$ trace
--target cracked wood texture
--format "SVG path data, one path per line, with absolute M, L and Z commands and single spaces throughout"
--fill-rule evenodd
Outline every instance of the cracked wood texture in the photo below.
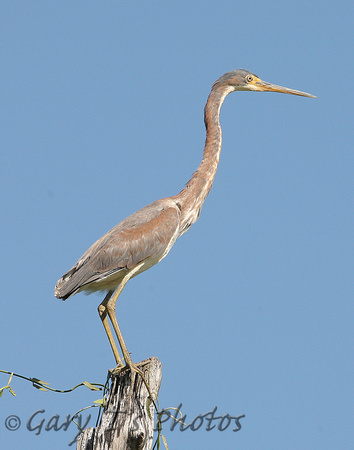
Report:
M 112 382 L 106 405 L 103 412 L 99 426 L 95 428 L 86 428 L 77 441 L 77 450 L 151 450 L 153 444 L 154 424 L 154 404 L 148 401 L 148 391 L 140 375 L 133 373 L 133 388 L 131 393 L 131 374 L 129 369 L 112 376 Z M 138 364 L 156 400 L 162 377 L 162 365 L 156 357 L 152 357 Z M 149 408 L 150 418 L 147 410 Z

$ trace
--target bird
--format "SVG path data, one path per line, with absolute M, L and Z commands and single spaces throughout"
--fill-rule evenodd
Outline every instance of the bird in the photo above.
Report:
M 134 364 L 126 345 L 116 317 L 115 309 L 117 300 L 128 281 L 161 261 L 169 252 L 176 241 L 180 237 L 198 220 L 203 204 L 211 189 L 218 166 L 222 143 L 222 132 L 219 119 L 221 107 L 227 95 L 236 91 L 273 92 L 316 98 L 314 95 L 262 81 L 258 76 L 244 69 L 238 69 L 226 73 L 218 79 L 213 84 L 204 109 L 204 119 L 206 130 L 206 137 L 202 160 L 199 166 L 185 186 L 177 195 L 160 199 L 146 206 L 124 219 L 93 244 L 83 255 L 72 268 L 59 279 L 55 287 L 55 297 L 65 300 L 82 291 L 86 293 L 101 292 L 107 294 L 97 308 L 116 361 L 118 371 L 128 369 L 141 375 L 148 389 L 150 389 L 138 365 Z M 112 325 L 122 353 L 121 357 L 111 330 Z

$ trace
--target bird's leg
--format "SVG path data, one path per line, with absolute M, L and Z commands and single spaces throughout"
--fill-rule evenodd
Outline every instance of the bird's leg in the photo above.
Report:
M 107 313 L 112 323 L 114 329 L 117 336 L 118 341 L 121 348 L 126 365 L 125 368 L 129 368 L 131 371 L 131 384 L 133 383 L 133 378 L 132 376 L 133 372 L 138 373 L 141 377 L 148 390 L 150 398 L 153 400 L 152 391 L 151 393 L 150 387 L 145 379 L 143 372 L 134 364 L 129 353 L 122 334 L 117 320 L 115 312 L 115 308 L 116 302 L 123 289 L 131 277 L 142 267 L 143 263 L 141 263 L 125 275 L 116 291 L 113 296 L 109 298 L 106 305 Z M 131 393 L 133 386 L 131 386 Z
M 120 356 L 110 328 L 107 316 L 107 304 L 115 291 L 111 290 L 107 294 L 101 304 L 99 305 L 98 310 L 101 319 L 112 349 L 118 366 L 124 367 L 124 364 L 121 357 Z

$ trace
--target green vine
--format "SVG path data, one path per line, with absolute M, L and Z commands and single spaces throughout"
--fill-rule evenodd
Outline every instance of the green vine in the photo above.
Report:
M 34 377 L 26 377 L 22 375 L 0 369 L 0 373 L 10 374 L 7 385 L 1 388 L 0 389 L 0 398 L 4 392 L 7 388 L 13 396 L 17 396 L 15 392 L 10 385 L 12 380 L 14 376 L 25 380 L 31 382 L 33 387 L 42 391 L 51 391 L 57 393 L 68 393 L 73 391 L 79 387 L 84 386 L 93 391 L 103 391 L 103 397 L 93 402 L 94 404 L 81 409 L 74 414 L 71 419 L 77 426 L 82 433 L 83 431 L 80 425 L 73 419 L 77 416 L 83 411 L 90 408 L 96 407 L 100 408 L 96 423 L 96 427 L 98 425 L 101 412 L 106 403 L 106 398 L 110 376 L 108 376 L 105 385 L 97 383 L 91 383 L 84 381 L 70 389 L 63 390 L 51 388 L 49 383 Z
M 64 390 L 55 389 L 50 387 L 49 388 L 50 384 L 44 381 L 37 378 L 28 377 L 4 370 L 0 370 L 1 373 L 9 374 L 10 375 L 7 386 L 0 388 L 0 398 L 6 388 L 12 395 L 16 396 L 16 394 L 11 387 L 10 384 L 12 380 L 13 376 L 23 379 L 32 383 L 33 387 L 40 390 L 45 391 L 50 391 L 58 393 L 68 393 L 73 391 L 81 386 L 85 386 L 93 391 L 100 391 L 105 389 L 105 385 L 97 383 L 91 383 L 84 381 L 70 389 Z
M 13 377 L 21 378 L 32 383 L 32 386 L 41 391 L 50 391 L 58 393 L 69 393 L 82 386 L 86 387 L 92 391 L 103 391 L 103 397 L 93 402 L 94 404 L 83 408 L 78 411 L 72 416 L 72 420 L 83 433 L 83 431 L 79 425 L 74 419 L 78 415 L 83 411 L 90 408 L 96 407 L 100 408 L 96 423 L 96 427 L 98 426 L 100 417 L 102 410 L 106 403 L 106 397 L 108 390 L 108 385 L 110 377 L 110 374 L 109 374 L 105 385 L 98 383 L 91 383 L 84 381 L 69 389 L 64 390 L 51 388 L 49 383 L 34 377 L 26 377 L 22 375 L 0 369 L 0 373 L 2 373 L 10 375 L 7 384 L 0 389 L 0 397 L 2 396 L 4 391 L 7 390 L 14 396 L 16 396 L 16 392 L 12 389 L 11 384 Z M 161 411 L 158 410 L 154 401 L 154 405 L 157 412 L 157 427 L 158 434 L 155 442 L 153 448 L 154 449 L 160 450 L 160 445 L 162 441 L 166 450 L 168 450 L 168 447 L 166 439 L 162 434 L 162 424 L 161 420 L 163 415 L 167 415 L 171 418 L 179 422 L 183 423 L 183 422 L 170 414 L 168 410 L 176 410 L 176 408 L 168 408 Z M 177 410 L 182 417 L 181 411 L 177 409 Z

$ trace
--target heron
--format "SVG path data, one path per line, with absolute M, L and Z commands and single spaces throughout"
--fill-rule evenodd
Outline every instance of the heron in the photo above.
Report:
M 206 140 L 202 160 L 199 166 L 185 186 L 177 195 L 160 199 L 144 207 L 120 222 L 92 245 L 69 271 L 60 278 L 55 287 L 55 297 L 65 300 L 81 291 L 88 293 L 100 291 L 106 294 L 98 309 L 99 313 L 117 364 L 117 371 L 129 369 L 143 377 L 145 384 L 149 388 L 138 365 L 133 363 L 118 323 L 115 310 L 117 300 L 129 280 L 157 264 L 167 255 L 178 238 L 184 234 L 198 219 L 205 200 L 212 186 L 218 166 L 222 143 L 222 133 L 219 119 L 221 107 L 227 95 L 235 91 L 276 92 L 316 98 L 314 95 L 262 81 L 258 76 L 244 69 L 238 69 L 224 74 L 213 84 L 204 109 L 204 119 L 206 130 Z M 111 328 L 112 326 L 122 352 L 120 356 Z

